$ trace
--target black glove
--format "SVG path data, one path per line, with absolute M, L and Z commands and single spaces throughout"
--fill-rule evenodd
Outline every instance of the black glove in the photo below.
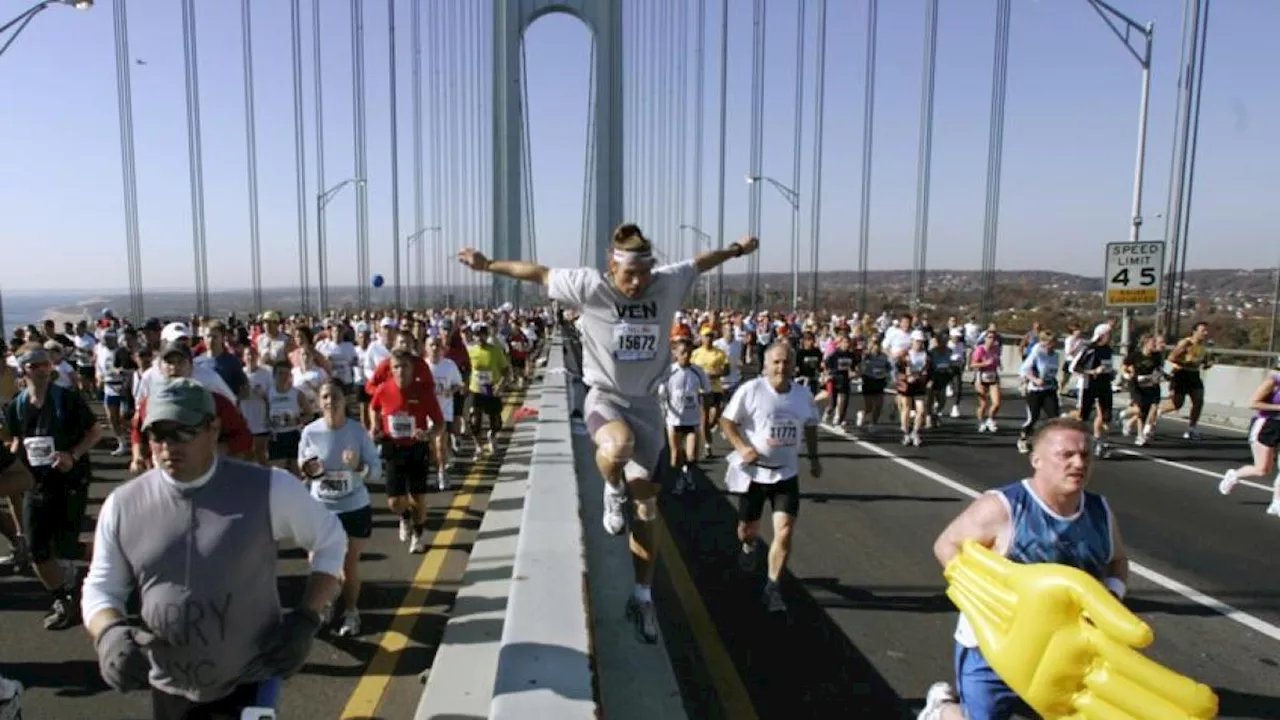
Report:
M 148 676 L 152 666 L 151 659 L 146 649 L 155 639 L 151 633 L 128 625 L 121 619 L 113 623 L 100 633 L 95 644 L 102 678 L 110 687 L 120 692 L 145 689 L 149 686 Z
M 298 608 L 286 615 L 276 632 L 274 642 L 270 643 L 263 654 L 262 661 L 266 668 L 281 678 L 289 677 L 299 671 L 305 663 L 314 640 L 322 622 L 317 614 L 306 608 Z

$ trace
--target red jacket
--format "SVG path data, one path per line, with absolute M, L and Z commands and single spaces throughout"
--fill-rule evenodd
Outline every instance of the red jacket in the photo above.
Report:
M 220 424 L 219 442 L 227 444 L 229 453 L 234 456 L 248 456 L 253 450 L 253 437 L 239 408 L 230 400 L 220 393 L 211 393 L 215 402 L 215 411 Z M 145 441 L 141 428 L 145 422 L 147 399 L 143 398 L 135 414 L 131 430 L 131 438 L 135 446 L 141 446 Z

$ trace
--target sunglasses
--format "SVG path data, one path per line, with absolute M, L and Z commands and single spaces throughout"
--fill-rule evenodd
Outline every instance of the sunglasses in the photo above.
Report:
M 206 423 L 196 427 L 177 425 L 154 425 L 145 432 L 152 443 L 178 444 L 187 444 L 195 439 L 210 426 Z

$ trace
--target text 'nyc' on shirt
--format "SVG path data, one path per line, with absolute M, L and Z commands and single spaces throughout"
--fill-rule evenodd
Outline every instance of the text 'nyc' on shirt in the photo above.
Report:
M 628 298 L 616 289 L 605 274 L 593 268 L 553 269 L 550 274 L 549 294 L 552 299 L 578 309 L 581 314 L 581 322 L 585 384 L 624 396 L 637 397 L 653 395 L 668 371 L 670 347 L 669 324 L 698 275 L 693 259 L 656 268 L 652 273 L 652 281 L 639 298 Z
M 757 378 L 742 385 L 732 397 L 722 416 L 735 423 L 759 456 L 755 469 L 744 468 L 754 474 L 751 481 L 762 484 L 771 484 L 799 476 L 799 455 L 806 426 L 817 424 L 819 419 L 817 407 L 810 392 L 802 386 L 792 382 L 788 391 L 780 394 L 765 378 Z

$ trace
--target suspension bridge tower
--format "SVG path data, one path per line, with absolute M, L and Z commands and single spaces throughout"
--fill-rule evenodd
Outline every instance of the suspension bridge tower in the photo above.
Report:
M 590 257 L 595 266 L 604 269 L 611 231 L 623 219 L 623 142 L 622 3 L 612 0 L 493 0 L 494 14 L 493 143 L 494 259 L 522 259 L 522 237 L 525 142 L 523 118 L 521 45 L 526 29 L 541 16 L 557 12 L 570 14 L 586 24 L 593 34 L 595 43 L 593 76 L 595 82 L 593 117 L 594 166 L 586 182 L 594 182 L 594 224 Z M 495 296 L 501 301 L 520 302 L 520 284 L 495 277 Z

